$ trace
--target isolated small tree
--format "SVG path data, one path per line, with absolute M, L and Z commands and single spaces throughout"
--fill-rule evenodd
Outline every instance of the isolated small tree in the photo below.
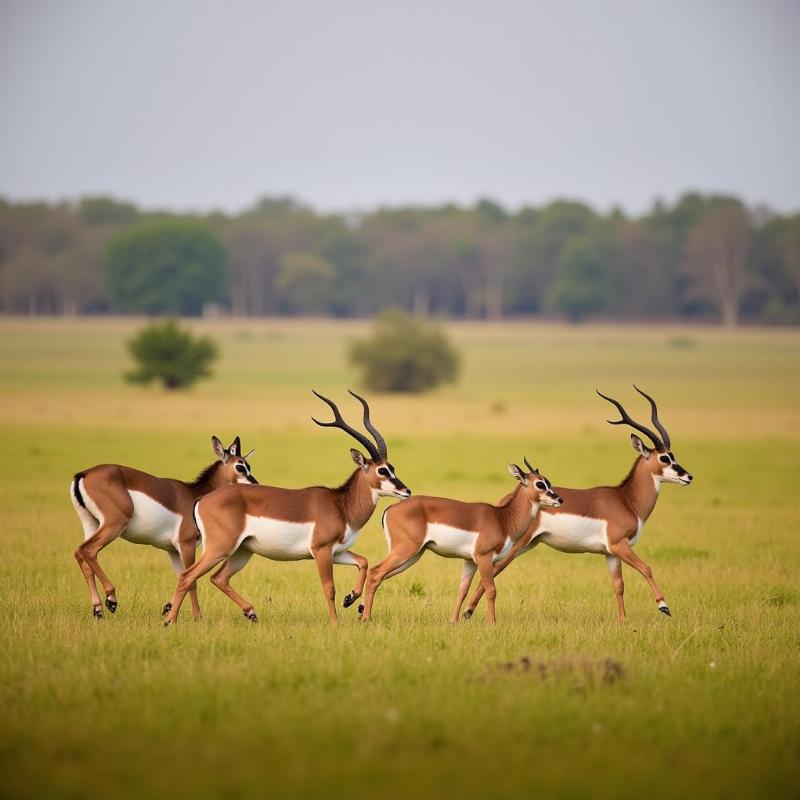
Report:
M 420 321 L 399 310 L 388 310 L 378 317 L 371 335 L 354 343 L 350 355 L 353 364 L 363 369 L 363 383 L 372 390 L 386 392 L 422 392 L 441 384 L 455 381 L 459 367 L 459 356 L 440 327 Z
M 195 337 L 190 331 L 180 328 L 173 318 L 163 322 L 151 324 L 141 329 L 126 345 L 138 366 L 136 370 L 125 374 L 126 380 L 132 383 L 148 384 L 154 380 L 161 381 L 166 389 L 170 390 L 190 387 L 197 380 L 210 375 L 210 365 L 218 357 L 217 345 L 209 337 Z

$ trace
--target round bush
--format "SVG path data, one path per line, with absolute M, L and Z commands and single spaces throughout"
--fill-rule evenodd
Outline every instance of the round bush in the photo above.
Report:
M 415 393 L 431 389 L 441 384 L 454 382 L 458 374 L 459 364 L 458 354 L 440 328 L 413 318 L 404 312 L 391 309 L 378 317 L 371 335 L 354 343 L 350 354 L 352 363 L 363 370 L 363 383 L 374 391 Z

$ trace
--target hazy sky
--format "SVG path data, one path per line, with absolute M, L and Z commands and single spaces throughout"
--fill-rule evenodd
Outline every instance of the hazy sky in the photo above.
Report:
M 152 207 L 240 210 L 260 195 L 290 193 L 321 209 L 365 209 L 379 204 L 465 202 L 487 195 L 513 207 L 561 196 L 581 197 L 604 209 L 615 203 L 637 213 L 659 195 L 669 199 L 688 188 L 732 192 L 782 210 L 800 209 L 800 2 L 796 0 L 658 0 L 597 0 L 544 2 L 336 1 L 253 2 L 185 0 L 0 0 L 0 194 L 14 199 L 75 197 L 85 193 L 112 193 Z

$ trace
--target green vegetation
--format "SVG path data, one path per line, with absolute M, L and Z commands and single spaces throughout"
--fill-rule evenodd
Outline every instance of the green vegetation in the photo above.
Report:
M 125 379 L 132 383 L 148 384 L 154 381 L 160 381 L 166 389 L 188 388 L 199 379 L 210 375 L 210 365 L 218 357 L 218 350 L 211 338 L 194 336 L 191 331 L 180 328 L 173 318 L 160 323 L 153 323 L 143 328 L 126 344 L 138 367 L 133 371 L 125 374 Z
M 125 311 L 153 314 L 199 315 L 205 303 L 220 300 L 225 278 L 225 254 L 219 242 L 209 229 L 196 223 L 165 220 L 141 223 L 117 235 L 111 243 L 107 259 L 107 274 L 109 298 L 114 308 Z
M 618 209 L 604 215 L 579 202 L 563 201 L 511 211 L 485 198 L 471 207 L 381 208 L 359 215 L 321 214 L 289 198 L 264 198 L 238 215 L 185 215 L 150 213 L 109 197 L 88 197 L 70 206 L 0 202 L 0 312 L 70 315 L 114 310 L 197 315 L 208 301 L 237 317 L 304 314 L 370 317 L 388 307 L 400 307 L 420 317 L 487 318 L 554 313 L 570 318 L 719 320 L 732 327 L 741 321 L 800 324 L 800 216 L 748 209 L 734 197 L 689 193 L 670 204 L 659 202 L 639 217 L 624 216 Z M 114 242 L 107 272 L 103 264 L 110 242 Z
M 363 382 L 370 389 L 381 392 L 422 392 L 443 384 L 454 382 L 457 376 L 459 363 L 458 355 L 440 327 L 431 325 L 411 317 L 401 310 L 388 310 L 377 319 L 372 334 L 368 337 L 354 342 L 351 348 L 351 362 L 363 370 Z
M 347 360 L 347 343 L 369 330 L 364 323 L 303 320 L 191 322 L 190 329 L 219 341 L 225 354 L 211 379 L 189 394 L 133 389 L 121 379 L 126 341 L 142 323 L 134 319 L 83 320 L 0 320 L 1 421 L 7 453 L 0 466 L 3 556 L 0 566 L 0 759 L 4 798 L 78 798 L 93 790 L 108 798 L 193 797 L 353 798 L 368 790 L 390 800 L 428 797 L 795 798 L 800 787 L 797 766 L 800 721 L 797 476 L 800 469 L 800 334 L 787 330 L 726 331 L 707 328 L 450 324 L 446 332 L 463 355 L 460 381 L 431 394 L 374 397 L 373 418 L 388 440 L 391 461 L 412 490 L 474 500 L 498 500 L 512 484 L 504 465 L 527 454 L 557 484 L 583 486 L 619 480 L 634 458 L 626 432 L 606 424 L 608 405 L 593 394 L 594 385 L 620 398 L 642 417 L 648 408 L 629 385 L 634 381 L 656 396 L 679 460 L 696 475 L 692 487 L 665 487 L 636 551 L 651 564 L 675 617 L 658 615 L 643 579 L 626 569 L 627 625 L 616 625 L 612 590 L 602 558 L 536 549 L 498 579 L 498 626 L 486 627 L 483 605 L 469 624 L 447 625 L 461 565 L 430 554 L 381 588 L 370 627 L 358 625 L 354 608 L 341 611 L 341 626 L 330 628 L 314 563 L 281 564 L 255 558 L 232 583 L 255 602 L 261 622 L 253 626 L 206 580 L 199 586 L 204 619 L 163 630 L 159 613 L 176 582 L 163 552 L 115 541 L 100 557 L 117 586 L 121 607 L 101 624 L 93 623 L 85 583 L 71 555 L 83 533 L 66 494 L 72 473 L 96 463 L 116 461 L 187 479 L 212 460 L 207 437 L 241 435 L 259 480 L 286 486 L 341 482 L 352 468 L 346 438 L 308 422 L 319 403 L 307 389 L 316 385 L 357 421 L 359 407 L 344 391 L 356 378 Z M 385 555 L 381 503 L 355 547 L 374 563 Z M 353 585 L 354 570 L 336 567 L 338 602 Z M 675 348 L 678 335 L 694 344 Z

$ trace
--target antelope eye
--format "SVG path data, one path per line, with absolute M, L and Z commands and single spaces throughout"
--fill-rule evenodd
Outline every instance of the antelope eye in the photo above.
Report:
M 242 474 L 246 474 L 247 472 L 246 468 L 241 464 L 237 464 L 235 467 L 236 471 Z
M 383 477 L 389 477 L 389 473 L 387 469 L 383 467 L 382 467 L 377 470 L 378 474 Z
M 541 490 L 545 490 L 546 488 L 545 484 L 541 481 L 537 481 L 535 485 L 536 487 L 537 488 Z
M 669 464 L 670 463 L 670 459 L 667 455 L 663 455 L 659 457 L 660 461 L 665 464 Z

